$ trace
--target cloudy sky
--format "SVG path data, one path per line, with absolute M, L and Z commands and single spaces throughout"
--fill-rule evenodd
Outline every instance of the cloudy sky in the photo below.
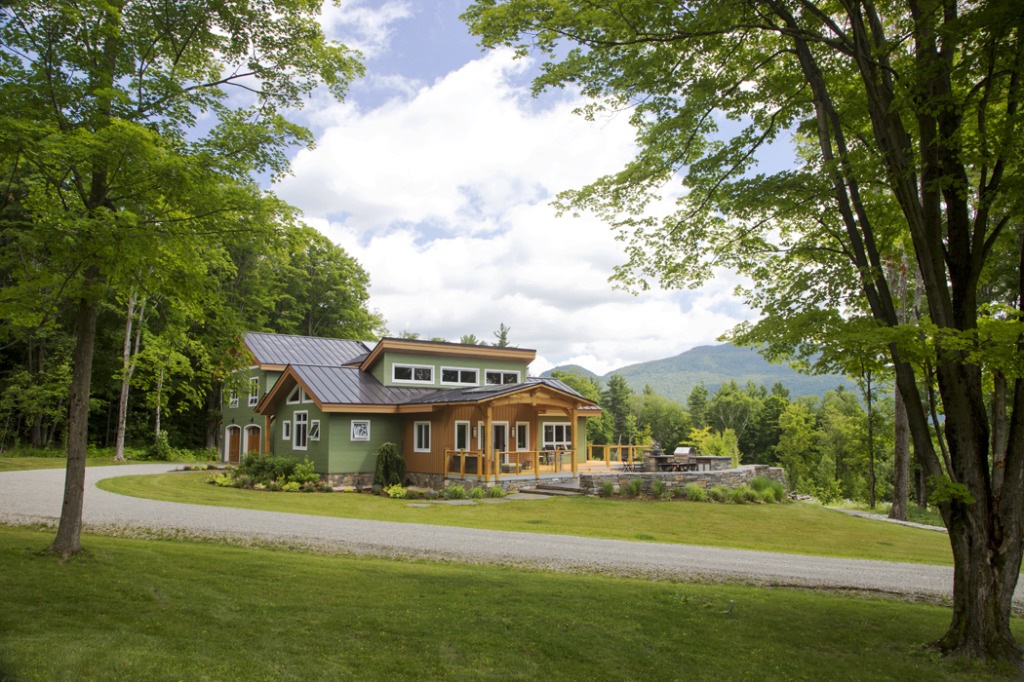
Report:
M 707 344 L 750 314 L 730 295 L 736 281 L 722 279 L 699 291 L 652 291 L 636 296 L 614 289 L 608 280 L 614 266 L 623 262 L 625 253 L 609 228 L 593 218 L 557 217 L 550 203 L 555 195 L 622 167 L 633 155 L 632 135 L 624 116 L 589 123 L 571 113 L 578 103 L 571 92 L 534 99 L 529 90 L 532 62 L 512 59 L 508 52 L 483 53 L 458 17 L 469 0 L 349 0 L 340 8 L 326 8 L 322 23 L 330 36 L 363 51 L 367 73 L 344 103 L 314 97 L 300 117 L 317 135 L 317 149 L 299 151 L 293 158 L 293 174 L 274 187 L 277 194 L 303 211 L 305 219 L 358 259 L 371 276 L 371 306 L 383 315 L 392 334 L 408 331 L 455 341 L 467 333 L 489 342 L 502 322 L 509 327 L 511 344 L 538 350 L 531 372 L 537 374 L 556 365 L 576 363 L 600 374 L 628 364 L 673 356 L 695 346 Z

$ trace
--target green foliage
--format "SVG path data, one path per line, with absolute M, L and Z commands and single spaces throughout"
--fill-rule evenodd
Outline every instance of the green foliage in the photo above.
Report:
M 405 499 L 408 495 L 407 489 L 399 484 L 395 484 L 383 488 L 382 492 L 390 498 L 395 499 Z
M 786 493 L 782 484 L 774 479 L 762 476 L 758 476 L 751 480 L 750 487 L 762 495 L 765 501 L 779 502 L 780 503 L 786 501 Z
M 814 496 L 820 501 L 822 505 L 828 505 L 842 498 L 842 491 L 839 482 L 834 479 L 829 479 L 814 487 Z
M 663 480 L 659 479 L 655 479 L 651 484 L 651 493 L 654 497 L 658 498 L 662 498 L 666 490 L 666 484 Z
M 603 481 L 600 488 L 598 495 L 605 498 L 610 498 L 614 495 L 615 487 L 614 483 L 610 481 Z
M 505 497 L 507 493 L 506 493 L 505 489 L 500 486 L 495 485 L 490 487 L 486 488 L 486 497 L 491 498 L 501 498 Z
M 715 485 L 708 489 L 708 497 L 715 502 L 727 502 L 732 500 L 732 491 L 726 486 L 719 484 L 720 485 Z
M 749 486 L 744 484 L 732 490 L 731 499 L 734 504 L 743 504 L 760 502 L 763 497 Z
M 294 492 L 303 491 L 329 491 L 329 487 L 321 481 L 320 477 L 314 470 L 314 464 L 307 460 L 301 462 L 293 458 L 277 456 L 260 456 L 257 452 L 245 455 L 237 468 L 211 478 L 207 480 L 216 485 L 265 490 Z
M 467 495 L 465 488 L 460 484 L 453 484 L 444 488 L 441 494 L 445 499 L 452 500 L 459 500 L 466 499 Z
M 474 486 L 469 492 L 468 498 L 475 500 L 483 499 L 486 495 L 486 492 L 484 488 L 479 486 Z
M 929 488 L 928 501 L 930 505 L 936 505 L 953 502 L 970 505 L 975 504 L 976 501 L 966 486 L 959 483 L 955 483 L 947 476 L 933 476 L 928 479 Z
M 708 493 L 704 486 L 696 483 L 688 483 L 683 488 L 686 499 L 693 502 L 704 502 L 708 500 Z
M 405 460 L 394 443 L 387 442 L 382 444 L 378 449 L 376 455 L 376 466 L 373 481 L 373 485 L 388 486 L 403 483 L 405 476 Z
M 620 486 L 620 493 L 627 497 L 636 498 L 642 496 L 644 482 L 642 478 L 634 477 L 626 481 L 625 484 Z

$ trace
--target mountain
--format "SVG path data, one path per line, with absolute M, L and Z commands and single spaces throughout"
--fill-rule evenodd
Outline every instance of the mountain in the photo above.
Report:
M 857 390 L 852 381 L 840 375 L 811 375 L 801 374 L 787 365 L 769 363 L 754 350 L 727 344 L 710 346 L 699 346 L 670 358 L 629 365 L 600 376 L 574 365 L 552 368 L 569 370 L 574 368 L 585 375 L 597 378 L 603 385 L 612 374 L 621 374 L 637 393 L 647 384 L 657 393 L 684 405 L 693 387 L 703 382 L 712 395 L 724 381 L 734 380 L 743 387 L 750 380 L 769 389 L 778 380 L 789 390 L 792 398 L 808 395 L 819 396 L 841 384 L 848 390 Z

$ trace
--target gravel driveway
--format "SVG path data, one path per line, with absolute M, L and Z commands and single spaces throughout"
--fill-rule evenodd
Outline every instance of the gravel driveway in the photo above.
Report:
M 758 584 L 860 590 L 929 599 L 949 598 L 953 577 L 952 568 L 901 563 L 816 557 L 669 544 L 650 543 L 311 516 L 154 501 L 112 494 L 97 488 L 95 482 L 108 477 L 169 472 L 174 467 L 163 463 L 87 468 L 84 520 L 87 527 L 128 527 L 194 535 L 224 537 L 246 541 L 285 543 L 353 554 L 412 557 L 478 563 L 508 564 L 571 572 L 589 572 L 685 580 L 735 580 Z M 60 514 L 64 473 L 63 469 L 0 473 L 0 522 L 10 524 L 55 523 Z M 516 502 L 520 504 L 548 504 L 543 500 Z M 1018 594 L 1015 598 L 1017 608 L 1024 606 Z

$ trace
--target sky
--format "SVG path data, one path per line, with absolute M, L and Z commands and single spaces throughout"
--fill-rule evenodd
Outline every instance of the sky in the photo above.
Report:
M 571 112 L 581 101 L 572 91 L 532 98 L 529 83 L 537 64 L 529 59 L 514 60 L 509 51 L 482 51 L 459 18 L 468 0 L 346 0 L 340 8 L 326 4 L 321 23 L 329 37 L 362 51 L 366 72 L 340 104 L 325 94 L 314 96 L 296 119 L 314 131 L 317 148 L 294 153 L 291 175 L 276 183 L 273 191 L 303 212 L 304 218 L 359 261 L 370 277 L 370 307 L 383 316 L 391 336 L 407 331 L 456 342 L 467 333 L 489 343 L 501 324 L 508 326 L 510 344 L 538 351 L 530 370 L 535 375 L 558 365 L 578 364 L 600 375 L 630 364 L 674 356 L 696 346 L 716 343 L 716 338 L 753 314 L 731 294 L 738 281 L 726 275 L 698 290 L 631 293 L 615 289 L 608 279 L 627 256 L 610 228 L 593 217 L 557 216 L 551 202 L 559 192 L 579 187 L 626 164 L 634 156 L 633 133 L 624 115 L 588 122 Z

